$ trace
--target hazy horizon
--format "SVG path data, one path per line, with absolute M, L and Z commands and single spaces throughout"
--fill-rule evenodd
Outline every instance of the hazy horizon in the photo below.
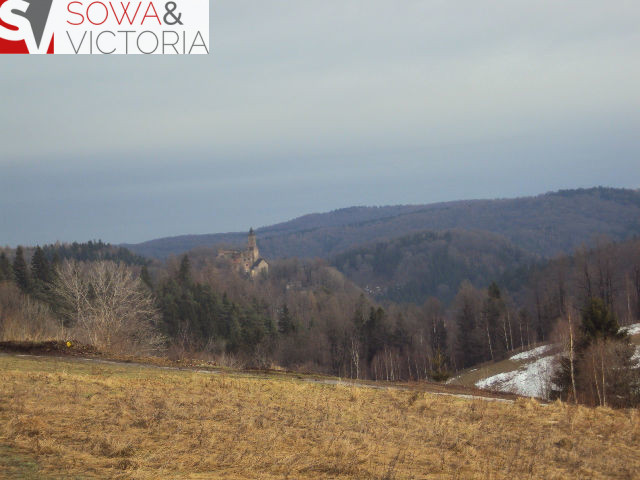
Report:
M 640 187 L 640 119 L 639 4 L 623 0 L 568 2 L 446 2 L 371 0 L 284 1 L 226 0 L 211 4 L 212 54 L 199 57 L 51 57 L 5 56 L 0 139 L 0 245 L 25 245 L 98 239 L 113 243 L 133 243 L 169 236 L 236 231 L 282 222 L 302 215 L 359 205 L 421 204 L 464 199 L 522 197 L 558 190 L 601 185 L 636 189 Z
M 633 190 L 640 190 L 640 188 L 608 186 L 604 185 L 594 185 L 583 187 L 580 186 L 568 189 L 564 188 L 560 188 L 543 192 L 534 193 L 529 195 L 513 195 L 515 196 L 461 198 L 441 200 L 432 202 L 416 203 L 404 203 L 368 205 L 362 204 L 355 204 L 334 208 L 328 210 L 308 211 L 292 217 L 277 219 L 270 223 L 266 224 L 254 224 L 240 225 L 237 229 L 231 230 L 208 231 L 192 232 L 184 232 L 148 238 L 137 241 L 111 241 L 99 236 L 90 238 L 70 239 L 58 239 L 51 241 L 45 242 L 6 244 L 0 246 L 14 248 L 19 245 L 28 247 L 40 245 L 60 243 L 67 243 L 90 241 L 103 241 L 116 245 L 137 244 L 159 239 L 177 237 L 196 235 L 239 233 L 247 231 L 251 228 L 257 230 L 297 219 L 309 215 L 330 213 L 336 211 L 353 208 L 379 208 L 399 206 L 426 205 L 464 201 L 487 200 L 498 200 L 522 198 L 528 198 L 555 192 L 562 190 L 571 190 L 597 188 L 609 188 Z

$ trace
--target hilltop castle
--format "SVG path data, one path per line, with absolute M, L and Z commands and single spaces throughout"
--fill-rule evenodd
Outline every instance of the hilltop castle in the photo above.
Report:
M 251 227 L 248 237 L 248 247 L 243 250 L 220 250 L 218 253 L 218 258 L 222 258 L 230 260 L 237 269 L 253 278 L 262 272 L 268 273 L 268 264 L 265 259 L 260 257 L 255 232 Z

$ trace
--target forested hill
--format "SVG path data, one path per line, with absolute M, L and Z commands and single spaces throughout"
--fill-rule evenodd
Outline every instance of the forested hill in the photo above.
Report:
M 269 258 L 284 258 L 288 257 L 311 258 L 326 256 L 307 252 L 304 246 L 297 248 L 298 254 L 280 254 L 275 252 L 281 250 L 276 246 L 278 237 L 286 238 L 289 234 L 298 235 L 307 234 L 324 228 L 341 227 L 360 224 L 364 222 L 381 221 L 424 209 L 424 205 L 411 206 L 353 207 L 341 209 L 326 213 L 313 213 L 282 223 L 257 229 L 261 251 Z M 240 246 L 246 243 L 247 237 L 247 232 L 232 232 L 230 233 L 221 233 L 194 235 L 184 235 L 157 239 L 137 244 L 128 244 L 122 245 L 132 251 L 150 257 L 163 258 L 176 254 L 184 253 L 198 247 L 223 244 Z
M 568 253 L 578 246 L 592 243 L 595 237 L 606 234 L 611 240 L 624 240 L 640 233 L 640 190 L 594 188 L 554 192 L 533 197 L 510 199 L 460 201 L 427 205 L 384 207 L 355 207 L 322 214 L 309 215 L 284 223 L 258 229 L 257 234 L 262 253 L 268 258 L 298 257 L 305 258 L 321 257 L 328 258 L 356 246 L 425 231 L 463 230 L 486 231 L 502 235 L 516 246 L 536 255 L 551 256 L 561 253 Z M 160 239 L 134 245 L 126 245 L 134 252 L 145 256 L 162 257 L 187 251 L 198 246 L 224 243 L 241 245 L 246 241 L 246 232 L 225 234 L 197 235 Z
M 516 247 L 503 237 L 487 232 L 456 231 L 434 232 L 429 231 L 410 235 L 361 247 L 356 247 L 334 257 L 330 260 L 340 271 L 375 298 L 422 304 L 430 297 L 435 297 L 448 304 L 456 295 L 463 281 L 467 280 L 477 287 L 482 288 L 503 276 L 506 272 L 528 267 L 536 261 L 535 257 Z

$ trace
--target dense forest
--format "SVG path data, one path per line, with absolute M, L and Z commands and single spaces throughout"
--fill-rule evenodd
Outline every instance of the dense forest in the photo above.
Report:
M 332 264 L 376 299 L 422 304 L 430 297 L 436 297 L 446 304 L 450 303 L 465 280 L 477 287 L 483 287 L 502 277 L 534 265 L 538 259 L 515 246 L 501 236 L 485 232 L 456 231 L 436 232 L 428 231 L 352 249 L 330 259 Z
M 71 259 L 79 261 L 88 262 L 100 260 L 104 260 L 124 263 L 128 265 L 137 265 L 142 266 L 150 263 L 150 260 L 139 255 L 134 254 L 129 250 L 121 246 L 116 246 L 106 243 L 101 240 L 99 240 L 82 243 L 75 242 L 71 243 L 58 243 L 41 246 L 42 253 L 50 263 L 55 265 L 64 260 Z M 38 247 L 22 247 L 23 253 L 30 258 L 36 251 Z M 0 253 L 11 256 L 16 253 L 13 249 L 0 247 Z
M 373 380 L 444 380 L 458 370 L 508 357 L 515 351 L 549 341 L 564 343 L 569 330 L 576 343 L 570 368 L 573 387 L 567 389 L 566 376 L 559 375 L 557 395 L 594 404 L 613 404 L 626 405 L 637 399 L 638 390 L 630 387 L 631 379 L 618 379 L 615 372 L 630 371 L 633 349 L 617 334 L 620 326 L 640 322 L 640 239 L 604 244 L 556 259 L 513 269 L 510 274 L 478 264 L 473 269 L 463 270 L 470 259 L 453 255 L 480 242 L 496 241 L 492 235 L 451 232 L 438 234 L 424 233 L 401 238 L 389 245 L 367 247 L 344 262 L 359 258 L 382 276 L 392 273 L 403 261 L 416 264 L 416 275 L 425 268 L 450 269 L 451 301 L 432 296 L 420 303 L 377 301 L 324 260 L 287 259 L 272 261 L 269 272 L 252 279 L 239 272 L 228 260 L 218 259 L 214 248 L 202 248 L 162 261 L 142 262 L 127 252 L 102 244 L 6 250 L 0 253 L 0 339 L 70 338 L 109 351 L 133 354 L 159 354 L 177 358 L 196 356 L 231 366 L 278 367 Z M 480 257 L 515 265 L 528 258 L 516 249 L 497 242 Z M 594 384 L 592 370 L 597 367 L 602 377 L 616 379 L 613 387 L 603 380 Z M 482 272 L 475 285 L 463 277 L 474 278 L 472 272 Z M 596 347 L 601 362 L 595 366 Z M 114 257 L 97 253 L 100 248 Z

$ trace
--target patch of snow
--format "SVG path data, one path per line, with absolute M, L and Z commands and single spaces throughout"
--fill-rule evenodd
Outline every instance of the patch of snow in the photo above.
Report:
M 628 335 L 632 336 L 640 334 L 640 323 L 636 324 L 634 324 L 629 326 L 623 327 L 619 330 L 626 332 Z
M 538 347 L 534 349 L 520 353 L 511 357 L 510 356 L 510 360 L 519 361 L 529 360 L 543 355 L 549 351 L 553 347 L 550 345 L 546 345 L 544 346 Z
M 631 358 L 631 360 L 633 363 L 634 361 L 636 365 L 640 367 L 640 346 L 637 346 L 634 354 Z
M 520 367 L 518 370 L 503 373 L 481 380 L 474 385 L 479 388 L 508 392 L 531 397 L 539 397 L 544 398 L 548 393 L 555 355 L 541 358 L 536 361 Z

